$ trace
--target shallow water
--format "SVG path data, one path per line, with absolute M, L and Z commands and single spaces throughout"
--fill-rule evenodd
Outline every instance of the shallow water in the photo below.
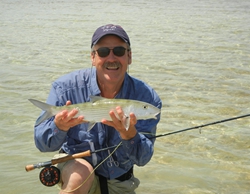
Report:
M 109 23 L 119 24 L 125 28 L 131 39 L 133 55 L 133 62 L 129 70 L 130 75 L 140 78 L 150 84 L 158 93 L 163 101 L 162 118 L 158 128 L 158 134 L 162 134 L 236 116 L 250 113 L 250 86 L 249 82 L 250 70 L 250 16 L 250 2 L 246 0 L 239 1 L 227 0 L 212 1 L 184 0 L 171 1 L 157 0 L 153 2 L 145 0 L 140 0 L 133 3 L 129 1 L 118 2 L 114 0 L 106 1 L 61 1 L 4 0 L 0 1 L 0 62 L 1 68 L 0 75 L 1 79 L 0 86 L 0 133 L 1 139 L 0 164 L 0 187 L 1 193 L 13 194 L 18 193 L 58 193 L 57 187 L 48 188 L 43 186 L 38 180 L 39 170 L 35 170 L 27 173 L 24 169 L 26 165 L 50 160 L 54 153 L 40 153 L 35 147 L 33 137 L 33 123 L 41 111 L 28 102 L 27 98 L 33 98 L 45 101 L 49 91 L 51 82 L 58 77 L 70 71 L 91 66 L 90 57 L 90 40 L 93 32 L 98 26 Z M 142 181 L 137 193 L 147 194 L 156 193 L 162 194 L 169 193 L 209 194 L 216 193 L 250 193 L 250 142 L 250 118 L 246 118 L 202 128 L 201 135 L 198 129 L 163 137 L 157 139 L 155 146 L 155 153 L 149 164 L 144 167 L 136 167 L 135 174 Z

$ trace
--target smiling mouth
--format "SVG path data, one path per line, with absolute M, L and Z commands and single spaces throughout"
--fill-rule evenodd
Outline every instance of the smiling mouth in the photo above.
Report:
M 111 62 L 113 63 L 108 62 L 104 64 L 104 67 L 108 70 L 118 70 L 121 66 L 122 65 L 118 62 Z

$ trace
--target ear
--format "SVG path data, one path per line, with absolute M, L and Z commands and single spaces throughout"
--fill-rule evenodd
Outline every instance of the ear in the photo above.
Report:
M 91 52 L 91 56 L 92 66 L 95 66 L 95 52 Z
M 131 50 L 129 51 L 128 52 L 128 64 L 129 66 L 132 62 L 132 54 Z

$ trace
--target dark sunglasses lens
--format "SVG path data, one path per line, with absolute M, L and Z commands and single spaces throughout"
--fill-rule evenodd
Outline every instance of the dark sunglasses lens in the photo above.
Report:
M 124 55 L 125 53 L 126 48 L 122 47 L 115 47 L 113 50 L 114 55 L 119 56 L 119 57 Z
M 110 50 L 112 50 L 107 47 L 102 47 L 98 49 L 97 48 L 97 52 L 100 57 L 106 57 L 110 54 Z M 114 47 L 116 48 L 112 49 L 114 54 L 115 55 L 120 57 L 124 55 L 126 50 L 126 48 L 122 47 Z
M 102 57 L 107 57 L 109 55 L 110 51 L 110 49 L 106 47 L 102 47 L 97 50 L 99 56 Z

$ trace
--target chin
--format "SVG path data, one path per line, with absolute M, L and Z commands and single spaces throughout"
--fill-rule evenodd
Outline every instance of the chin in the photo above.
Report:
M 111 82 L 117 83 L 118 82 L 121 80 L 123 80 L 123 78 L 114 76 L 105 76 L 106 80 L 106 81 Z

